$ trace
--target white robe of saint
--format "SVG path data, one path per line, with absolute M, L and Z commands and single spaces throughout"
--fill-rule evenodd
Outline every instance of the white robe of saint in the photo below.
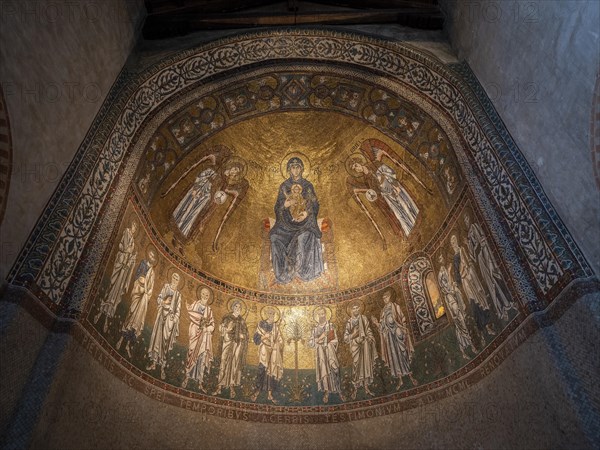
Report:
M 172 349 L 179 334 L 179 323 L 182 299 L 179 291 L 172 288 L 171 284 L 167 282 L 162 289 L 157 299 L 158 309 L 156 318 L 150 341 L 148 354 L 150 359 L 155 363 L 163 367 L 166 365 L 168 353 Z
M 379 184 L 380 193 L 398 221 L 407 237 L 414 227 L 419 210 L 412 198 L 396 178 L 396 173 L 390 167 L 385 164 L 381 164 L 377 169 L 376 174 Z
M 410 335 L 406 324 L 406 320 L 398 304 L 390 302 L 382 308 L 379 324 L 382 358 L 390 370 L 392 376 L 397 378 L 411 373 L 410 365 L 412 360 L 414 349 Z
M 315 348 L 315 363 L 317 386 L 319 391 L 326 391 L 334 393 L 341 392 L 339 368 L 339 361 L 337 356 L 338 342 L 337 334 L 334 326 L 330 321 L 326 321 L 322 324 L 317 324 L 313 329 L 307 344 L 309 348 Z
M 188 313 L 190 318 L 189 333 L 189 344 L 186 365 L 186 376 L 202 383 L 206 371 L 210 371 L 210 367 L 213 359 L 212 344 L 212 335 L 215 325 L 212 309 L 207 305 L 203 305 L 199 300 L 187 306 Z
M 373 382 L 374 368 L 374 364 L 377 354 L 375 339 L 366 316 L 360 315 L 350 318 L 347 322 L 344 335 L 344 342 L 349 344 L 353 362 L 352 373 L 352 380 L 355 387 L 363 385 L 369 385 Z
M 492 253 L 481 227 L 477 223 L 473 223 L 470 227 L 468 235 L 469 247 L 471 254 L 476 257 L 482 275 L 495 308 L 499 316 L 503 318 L 507 317 L 509 311 L 512 307 L 511 302 L 505 294 L 500 284 L 502 280 L 502 275 L 497 264 L 492 256 Z
M 126 293 L 130 283 L 134 264 L 136 256 L 135 249 L 135 244 L 132 232 L 130 228 L 126 228 L 123 233 L 118 252 L 115 259 L 113 269 L 111 276 L 109 292 L 104 300 L 101 304 L 100 308 L 100 312 L 105 313 L 107 317 L 113 318 L 117 308 L 122 300 L 122 296 Z
M 191 231 L 199 216 L 209 207 L 211 199 L 212 180 L 215 175 L 215 171 L 211 168 L 207 168 L 198 175 L 194 183 L 187 193 L 182 199 L 176 208 L 173 213 L 173 217 L 177 226 L 182 234 L 187 238 Z
M 249 337 L 246 323 L 243 317 L 230 314 L 223 319 L 223 323 L 219 327 L 222 339 L 221 363 L 220 368 L 218 385 L 222 387 L 239 386 L 241 383 L 241 374 L 246 355 L 248 341 Z
M 489 310 L 489 305 L 482 285 L 475 271 L 475 269 L 468 254 L 463 247 L 459 247 L 460 261 L 460 274 L 462 282 L 462 286 L 468 299 L 473 300 L 484 310 Z
M 283 353 L 284 343 L 282 334 L 278 323 L 273 323 L 271 331 L 267 331 L 262 325 L 265 321 L 261 321 L 257 327 L 256 334 L 260 337 L 259 352 L 259 363 L 266 368 L 266 374 L 268 377 L 272 377 L 276 380 L 280 380 L 283 376 Z
M 128 314 L 122 328 L 123 332 L 134 331 L 136 336 L 140 335 L 144 327 L 149 301 L 153 291 L 155 275 L 154 268 L 145 261 L 143 262 L 148 265 L 147 271 L 139 276 L 134 282 L 132 293 L 132 299 Z
M 468 348 L 473 346 L 471 338 L 467 328 L 464 309 L 464 305 L 461 305 L 462 301 L 459 291 L 455 289 L 446 267 L 441 266 L 438 275 L 438 281 L 441 292 L 444 297 L 447 308 L 452 318 L 454 324 L 456 337 L 460 348 L 463 352 Z

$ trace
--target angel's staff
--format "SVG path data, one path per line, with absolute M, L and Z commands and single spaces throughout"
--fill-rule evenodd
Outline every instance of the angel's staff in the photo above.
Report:
M 353 188 L 354 196 L 357 201 L 375 228 L 382 240 L 383 244 L 383 250 L 387 249 L 386 241 L 378 225 L 366 207 L 363 203 L 358 194 L 362 192 L 367 192 L 369 189 L 365 189 Z
M 172 184 L 166 191 L 161 194 L 161 198 L 163 198 L 182 180 L 194 169 L 203 162 L 207 160 L 211 160 L 212 164 L 216 166 L 216 156 L 213 154 L 211 154 L 203 157 L 191 166 Z
M 213 244 L 213 250 L 215 253 L 218 249 L 218 240 L 223 227 L 230 214 L 234 207 L 234 206 L 238 199 L 239 195 L 239 191 L 225 189 L 225 193 L 233 196 L 233 199 L 228 208 L 222 219 L 214 239 Z
M 377 160 L 381 161 L 382 157 L 386 156 L 390 159 L 396 164 L 403 170 L 409 174 L 418 184 L 426 190 L 428 194 L 433 195 L 432 190 L 424 184 L 410 168 L 383 149 L 376 147 L 371 146 L 370 149 Z

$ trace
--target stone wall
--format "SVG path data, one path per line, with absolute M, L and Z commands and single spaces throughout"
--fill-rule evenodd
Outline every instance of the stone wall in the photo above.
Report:
M 0 77 L 11 125 L 13 152 L 11 183 L 5 216 L 0 232 L 0 279 L 4 279 L 37 220 L 77 150 L 117 75 L 123 66 L 135 43 L 145 11 L 142 0 L 65 0 L 48 2 L 27 0 L 3 0 L 0 5 Z
M 600 3 L 596 1 L 497 1 L 469 2 L 442 0 L 442 4 L 446 17 L 446 31 L 459 59 L 467 61 L 488 94 L 510 132 L 536 174 L 550 200 L 582 249 L 596 273 L 600 273 L 600 190 L 595 180 L 589 134 L 594 87 L 600 63 L 600 35 L 597 30 L 600 19 Z

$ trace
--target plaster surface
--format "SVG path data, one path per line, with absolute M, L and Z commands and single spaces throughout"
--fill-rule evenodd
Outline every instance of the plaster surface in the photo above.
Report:
M 142 1 L 108 0 L 100 2 L 91 0 L 75 1 L 64 0 L 51 2 L 4 0 L 0 4 L 0 78 L 10 118 L 13 146 L 12 177 L 6 212 L 0 231 L 0 279 L 4 279 L 32 229 L 86 134 L 93 119 L 136 42 L 139 25 L 145 13 Z
M 596 273 L 600 273 L 600 194 L 594 175 L 589 135 L 594 87 L 600 61 L 600 3 L 596 1 L 506 1 L 474 2 L 440 1 L 446 13 L 446 31 L 459 59 L 467 61 L 486 91 L 510 132 L 536 174 L 550 200 L 582 249 Z

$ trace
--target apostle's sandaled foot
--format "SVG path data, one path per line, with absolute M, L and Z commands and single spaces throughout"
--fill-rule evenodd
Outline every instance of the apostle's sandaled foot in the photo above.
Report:
M 419 382 L 411 375 L 413 374 L 409 374 L 409 377 L 413 385 L 415 386 L 419 385 Z
M 105 316 L 105 319 L 103 327 L 103 331 L 106 335 L 108 328 L 108 320 Z
M 345 396 L 340 392 L 339 395 L 340 401 L 345 402 L 346 400 Z
M 98 324 L 97 323 L 102 313 L 100 311 L 99 313 L 95 315 L 94 320 L 94 324 Z
M 323 403 L 328 403 L 329 398 L 329 394 L 328 391 L 325 391 L 323 398 Z
M 370 396 L 374 396 L 374 395 L 366 385 L 365 388 L 365 393 L 369 395 Z
M 486 329 L 489 335 L 490 334 L 491 336 L 495 336 L 496 334 L 496 332 L 492 329 L 490 325 L 488 325 L 490 324 L 486 325 Z
M 234 386 L 230 387 L 230 398 L 233 399 L 237 396 L 236 395 L 234 387 L 232 387 Z
M 403 384 L 403 382 L 401 378 L 400 378 L 398 383 L 396 387 L 396 391 L 398 391 L 402 388 Z
M 125 348 L 126 351 L 130 359 L 132 358 L 132 356 L 129 345 L 128 343 Z
M 120 351 L 121 344 L 122 346 L 123 338 L 122 336 L 117 343 L 116 347 L 118 351 L 119 349 Z
M 207 394 L 208 393 L 204 386 L 203 387 L 202 383 L 199 383 L 198 386 L 198 390 L 202 392 L 203 393 Z
M 219 385 L 215 391 L 214 391 L 212 395 L 214 396 L 219 395 L 221 394 L 222 390 L 222 386 Z
M 357 393 L 357 389 L 354 389 L 351 394 L 351 399 L 354 400 L 356 399 Z
M 189 380 L 189 377 L 186 376 L 183 381 L 181 385 L 182 388 L 186 388 Z
M 164 380 L 166 379 L 166 374 L 164 368 L 165 367 L 161 367 L 161 379 Z
M 251 397 L 251 399 L 254 403 L 257 399 L 259 394 L 259 391 L 255 391 L 255 392 Z
M 275 404 L 279 403 L 273 398 L 273 397 L 271 392 L 269 392 L 268 395 L 268 400 Z
M 156 364 L 154 363 L 149 364 L 146 368 L 146 370 L 151 371 L 155 370 L 156 366 Z

